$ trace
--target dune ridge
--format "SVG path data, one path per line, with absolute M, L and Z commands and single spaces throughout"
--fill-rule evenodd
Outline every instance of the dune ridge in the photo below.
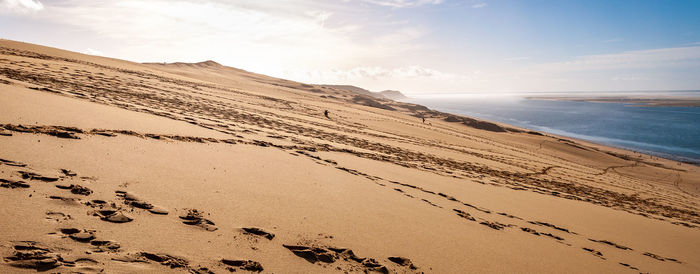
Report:
M 0 227 L 1 271 L 39 270 L 97 272 L 179 272 L 204 273 L 236 271 L 299 273 L 355 272 L 406 273 L 519 272 L 643 272 L 688 273 L 700 270 L 700 217 L 698 211 L 700 174 L 696 166 L 433 110 L 420 106 L 329 86 L 311 85 L 257 74 L 207 61 L 198 63 L 142 64 L 0 39 L 0 183 L 1 218 L 6 221 Z

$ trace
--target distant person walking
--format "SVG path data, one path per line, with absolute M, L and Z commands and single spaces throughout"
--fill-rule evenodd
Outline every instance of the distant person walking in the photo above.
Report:
M 327 110 L 325 110 L 324 113 L 325 117 L 329 119 L 330 119 L 329 115 L 329 111 Z
M 421 116 L 422 120 L 422 122 L 424 125 L 426 120 L 424 116 Z

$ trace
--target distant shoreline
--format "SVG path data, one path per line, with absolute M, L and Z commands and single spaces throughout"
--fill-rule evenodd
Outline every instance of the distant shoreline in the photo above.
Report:
M 627 106 L 636 107 L 700 107 L 700 98 L 682 97 L 649 97 L 645 98 L 637 97 L 581 97 L 547 96 L 529 96 L 524 99 L 535 100 L 546 100 L 571 101 L 601 103 L 619 103 L 630 104 Z

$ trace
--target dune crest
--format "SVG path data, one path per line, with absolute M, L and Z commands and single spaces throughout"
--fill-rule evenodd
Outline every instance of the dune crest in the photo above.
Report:
M 233 271 L 291 273 L 365 272 L 398 273 L 529 272 L 642 272 L 691 273 L 700 271 L 700 167 L 448 113 L 338 87 L 306 84 L 257 74 L 207 61 L 198 63 L 142 64 L 0 39 L 0 219 L 0 272 L 9 273 L 24 270 L 67 272 L 170 272 L 219 273 Z

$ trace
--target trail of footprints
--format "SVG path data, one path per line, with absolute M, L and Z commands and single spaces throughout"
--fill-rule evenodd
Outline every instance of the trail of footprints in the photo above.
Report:
M 188 137 L 167 135 L 141 134 L 128 131 L 112 131 L 94 130 L 87 132 L 78 129 L 65 127 L 31 127 L 4 125 L 8 131 L 3 130 L 0 135 L 7 136 L 13 136 L 10 131 L 48 134 L 59 138 L 78 139 L 80 134 L 93 134 L 111 137 L 121 134 L 130 135 L 161 140 L 168 140 L 202 142 L 219 142 L 234 143 L 238 142 L 268 147 L 270 146 L 287 149 L 270 143 L 259 141 L 248 142 L 240 140 L 217 140 L 209 138 Z M 298 153 L 317 160 L 321 164 L 327 164 L 334 165 L 339 169 L 354 175 L 366 177 L 381 186 L 385 186 L 389 183 L 419 190 L 425 193 L 439 196 L 453 202 L 458 202 L 465 206 L 486 214 L 492 214 L 489 210 L 461 202 L 452 197 L 442 193 L 437 193 L 410 185 L 389 181 L 382 184 L 383 179 L 354 170 L 339 166 L 331 160 L 324 160 L 305 151 L 299 149 Z M 93 200 L 85 203 L 95 208 L 94 215 L 105 221 L 114 222 L 129 222 L 134 219 L 116 205 L 97 200 Z M 216 230 L 213 222 L 205 218 L 202 212 L 192 209 L 179 216 L 183 223 L 211 231 Z M 510 224 L 505 224 L 492 220 L 486 220 L 472 215 L 463 210 L 453 209 L 458 217 L 473 221 L 492 229 L 499 231 L 516 225 Z M 153 206 L 138 199 L 127 199 L 126 193 L 118 193 L 119 196 L 125 200 L 125 204 L 150 211 L 155 214 L 167 214 L 167 210 Z M 265 118 L 243 113 L 239 118 L 258 120 L 259 126 L 279 128 L 283 126 L 287 126 Z M 30 184 L 18 180 L 0 179 L 1 186 L 8 188 L 29 188 Z M 70 184 L 56 187 L 68 190 L 75 194 L 89 195 L 91 191 L 84 186 Z M 324 132 L 313 132 L 313 135 L 320 134 L 324 137 L 347 143 L 358 141 L 349 139 L 345 136 L 338 136 Z M 564 238 L 548 233 L 542 233 L 526 227 L 521 227 L 522 231 L 538 236 L 546 236 L 560 241 Z M 49 181 L 55 178 L 43 177 L 37 174 L 22 174 L 23 178 L 29 180 Z M 75 198 L 53 195 L 49 198 L 69 203 L 77 204 L 80 200 Z M 22 51 L 21 56 L 52 60 L 57 58 Z M 135 95 L 124 93 L 122 98 L 114 97 L 107 100 L 115 100 L 106 103 L 119 105 L 118 100 L 127 101 Z M 85 90 L 79 85 L 69 82 L 59 82 L 69 89 L 82 90 L 89 94 L 92 90 Z M 569 231 L 546 223 L 529 221 L 530 224 L 547 227 L 568 233 Z M 201 89 L 188 83 L 175 82 L 171 80 L 159 78 L 159 81 L 175 83 L 179 85 L 191 87 L 197 90 Z M 141 93 L 139 100 L 150 100 L 157 104 L 156 97 Z M 70 214 L 61 216 L 62 213 L 52 213 L 50 217 L 56 219 L 69 218 Z M 674 260 L 649 253 L 647 256 L 661 261 Z M 419 198 L 408 193 L 397 186 L 395 190 L 410 198 Z M 3 164 L 11 166 L 20 166 L 24 164 L 4 160 L 0 160 Z M 419 199 L 433 207 L 444 208 L 424 198 Z M 141 75 L 137 72 L 126 72 L 125 73 L 135 74 L 147 78 L 160 77 L 155 75 Z M 74 77 L 81 77 L 88 73 L 87 71 L 76 71 Z M 523 219 L 506 213 L 497 214 L 513 219 Z M 103 80 L 117 83 L 120 81 L 113 78 L 99 77 Z M 3 74 L 13 73 L 20 78 L 19 71 L 4 71 Z M 163 112 L 154 114 L 173 118 L 171 114 Z M 557 193 L 542 189 L 541 193 L 553 195 Z M 217 118 L 217 113 L 207 110 L 207 114 Z M 49 88 L 38 88 L 48 92 L 58 92 Z M 191 123 L 205 127 L 211 128 L 193 120 Z M 375 159 L 373 155 L 363 155 L 355 153 L 360 156 Z M 17 54 L 8 52 L 12 49 L 4 49 L 3 54 Z M 88 97 L 79 92 L 74 92 L 76 96 Z M 43 80 L 58 82 L 48 76 Z M 136 111 L 153 112 L 144 108 Z M 382 151 L 382 147 L 375 147 L 374 150 Z M 695 227 L 682 222 L 677 222 L 683 225 Z M 154 90 L 153 85 L 145 88 Z M 422 166 L 426 169 L 432 169 L 432 167 Z M 104 96 L 115 96 L 110 94 L 104 94 Z M 376 160 L 387 160 L 382 157 Z M 62 60 L 72 62 L 76 60 Z M 132 110 L 134 107 L 125 107 Z M 597 242 L 604 244 L 609 244 L 605 242 Z M 21 61 L 21 63 L 33 64 Z M 119 90 L 113 94 L 119 94 Z M 198 99 L 194 100 L 198 102 L 202 100 Z
M 210 268 L 199 266 L 192 266 L 187 259 L 165 254 L 146 252 L 126 252 L 120 243 L 114 240 L 100 238 L 99 231 L 61 225 L 72 218 L 69 214 L 53 211 L 46 211 L 46 218 L 59 226 L 56 231 L 49 234 L 81 243 L 89 247 L 89 252 L 84 256 L 66 255 L 70 250 L 60 247 L 46 245 L 36 241 L 16 241 L 11 243 L 11 254 L 2 259 L 11 267 L 48 271 L 62 267 L 82 272 L 100 272 L 104 271 L 99 260 L 88 255 L 102 253 L 113 254 L 109 259 L 126 263 L 156 263 L 174 269 L 182 269 L 191 273 L 214 273 Z M 87 198 L 94 192 L 87 187 L 63 182 L 77 176 L 75 172 L 65 169 L 61 169 L 63 176 L 46 176 L 27 170 L 16 170 L 17 167 L 27 168 L 26 164 L 0 158 L 0 163 L 13 168 L 13 172 L 26 180 L 43 182 L 39 187 L 43 189 L 51 188 L 46 183 L 53 183 L 58 190 L 69 192 L 75 196 L 69 197 L 60 194 L 46 194 L 48 199 L 69 203 L 74 206 L 82 205 L 88 208 L 88 214 L 97 217 L 103 221 L 114 223 L 127 223 L 136 220 L 129 212 L 138 209 L 147 211 L 154 215 L 169 215 L 169 210 L 148 202 L 134 193 L 122 190 L 115 190 L 116 201 L 108 201 Z M 386 263 L 370 258 L 358 257 L 351 249 L 316 245 L 282 244 L 283 248 L 311 263 L 327 266 L 333 266 L 336 270 L 387 273 L 423 273 L 407 257 L 388 257 Z M 213 221 L 206 218 L 208 214 L 196 209 L 185 209 L 177 218 L 184 224 L 210 232 L 218 230 Z M 216 266 L 232 272 L 237 271 L 261 272 L 265 269 L 258 261 L 222 258 L 219 262 L 214 262 Z M 275 238 L 275 234 L 264 229 L 256 227 L 241 227 L 239 232 L 271 241 Z M 18 182 L 30 188 L 36 185 L 10 179 L 1 179 L 2 182 Z
M 124 207 L 128 206 L 148 211 L 153 214 L 164 215 L 169 214 L 166 209 L 150 203 L 132 193 L 117 189 L 115 196 L 121 200 L 123 205 L 96 199 L 85 201 L 79 198 L 50 195 L 48 198 L 76 204 L 82 204 L 93 209 L 90 214 L 104 221 L 116 223 L 132 222 L 133 218 Z M 325 263 L 330 264 L 340 260 L 355 262 L 350 270 L 375 271 L 388 274 L 388 269 L 375 259 L 358 257 L 349 249 L 342 248 L 296 245 L 283 245 L 292 253 L 312 263 Z M 63 266 L 73 267 L 77 261 L 68 261 L 33 242 L 15 245 L 15 254 L 4 259 L 12 266 L 42 270 Z M 61 228 L 60 233 L 75 241 L 92 244 L 94 252 L 119 252 L 120 246 L 116 241 L 96 239 L 97 231 L 75 228 Z M 116 259 L 117 260 L 134 262 L 143 261 L 153 261 L 174 268 L 183 267 L 192 272 L 209 273 L 207 268 L 191 268 L 185 259 L 173 257 L 166 254 L 155 254 L 143 252 Z M 60 177 L 46 176 L 24 170 L 18 170 L 17 174 L 27 181 L 54 182 L 55 187 L 82 196 L 88 196 L 93 193 L 89 188 L 76 184 L 63 184 Z M 187 209 L 178 217 L 183 224 L 198 227 L 206 231 L 217 231 L 214 222 L 206 218 L 204 213 L 195 209 Z M 461 218 L 478 223 L 495 230 L 502 230 L 509 227 L 519 227 L 514 224 L 506 224 L 473 216 L 464 210 L 454 208 L 453 211 Z M 221 263 L 229 269 L 239 269 L 251 271 L 263 271 L 262 265 L 256 261 L 222 259 Z M 462 202 L 455 198 L 446 194 L 433 192 L 419 187 L 392 181 L 387 182 L 418 190 L 453 202 L 460 203 L 485 214 L 491 214 L 490 210 Z M 254 227 L 242 227 L 241 232 L 273 240 L 275 235 L 263 229 Z M 522 226 L 521 231 L 537 236 L 545 236 L 563 243 L 565 239 L 550 233 L 538 231 Z M 527 221 L 527 223 L 548 228 L 574 235 L 577 233 L 543 221 Z M 389 261 L 412 270 L 418 269 L 407 258 L 397 257 L 389 257 Z M 60 222 L 71 218 L 70 216 L 59 212 L 47 212 L 47 218 Z M 633 249 L 605 240 L 589 239 L 590 241 L 611 246 L 623 250 Z M 681 262 L 675 259 L 660 256 L 646 251 L 643 255 L 661 261 Z M 26 164 L 0 158 L 1 163 L 13 167 L 26 167 Z M 583 246 L 583 250 L 601 259 L 605 259 L 600 251 Z M 367 175 L 347 168 L 347 172 L 355 173 L 359 176 L 365 176 L 373 181 L 384 180 L 378 177 Z M 29 184 L 23 181 L 15 181 L 11 179 L 1 179 L 3 183 L 12 182 L 24 185 L 29 188 Z M 61 172 L 67 177 L 75 177 L 76 173 L 62 168 Z M 522 220 L 522 218 L 505 213 L 497 213 L 508 218 Z M 620 265 L 636 269 L 628 264 L 620 262 Z M 93 259 L 83 259 L 82 262 L 87 262 Z M 13 187 L 2 185 L 8 188 Z
M 341 269 L 347 271 L 390 273 L 390 269 L 376 260 L 376 259 L 357 256 L 351 249 L 325 246 L 293 245 L 282 245 L 289 250 L 295 255 L 304 259 L 311 263 L 322 263 L 331 264 L 337 261 L 343 261 L 350 264 L 349 269 Z M 410 259 L 403 257 L 388 257 L 387 259 L 398 266 L 402 272 L 417 272 L 419 268 L 414 265 Z
M 345 136 L 337 136 L 333 135 L 331 139 L 338 141 L 338 138 L 342 139 L 341 143 L 348 141 L 352 143 L 359 143 L 364 144 L 358 147 L 368 148 L 377 151 L 383 151 L 393 155 L 399 154 L 412 155 L 411 158 L 416 158 L 416 160 L 427 161 L 440 166 L 453 168 L 458 170 L 463 169 L 465 164 L 471 169 L 475 170 L 479 173 L 486 173 L 501 176 L 505 176 L 510 179 L 519 180 L 524 178 L 518 178 L 519 174 L 514 174 L 504 173 L 477 166 L 471 166 L 467 163 L 455 163 L 441 159 L 434 159 L 428 155 L 413 155 L 410 151 L 396 150 L 396 148 L 388 147 L 374 143 L 370 144 L 363 140 Z M 546 182 L 549 188 L 560 188 L 560 191 L 568 193 L 579 193 L 576 195 L 563 194 L 558 191 L 549 191 L 541 188 L 537 189 L 537 185 L 544 186 L 536 181 L 530 180 L 523 185 L 519 183 L 508 183 L 519 185 L 515 187 L 507 185 L 514 189 L 524 190 L 529 189 L 536 192 L 549 195 L 553 195 L 571 199 L 582 200 L 577 195 L 586 194 L 586 195 L 598 193 L 593 189 L 582 188 L 580 187 L 576 188 L 569 184 L 551 181 Z M 58 129 L 52 130 L 46 130 L 44 133 L 56 136 L 62 138 L 76 138 L 76 132 L 72 132 L 70 128 Z M 358 153 L 353 153 L 358 156 L 373 159 L 387 161 L 397 161 L 396 159 L 384 158 L 385 156 L 377 158 L 376 155 L 369 153 L 362 154 Z M 207 126 L 201 123 L 191 122 L 197 125 L 227 133 L 233 133 L 229 130 L 223 130 Z M 400 165 L 411 167 L 420 167 L 408 162 L 404 161 L 394 162 Z M 279 122 L 258 117 L 255 119 L 263 119 L 268 123 L 278 123 L 272 128 L 279 129 Z M 615 199 L 615 204 L 621 201 L 626 202 L 640 202 L 635 200 L 630 201 L 626 201 L 627 197 L 621 196 L 617 198 L 625 198 L 623 199 Z M 642 209 L 642 207 L 630 207 L 625 204 L 618 205 L 629 212 L 632 208 L 637 208 Z M 602 204 L 597 200 L 602 197 L 591 197 L 595 199 L 585 198 L 586 201 Z M 313 132 L 310 136 L 328 135 L 330 133 L 318 132 Z M 657 208 L 649 208 L 652 210 L 658 211 L 657 204 L 646 204 L 643 206 L 649 206 Z M 433 168 L 423 165 L 422 168 L 439 172 Z M 96 134 L 109 134 L 113 135 L 115 133 L 103 132 L 93 132 Z M 452 175 L 452 171 L 441 169 L 441 171 Z M 679 222 L 679 225 L 695 226 L 687 223 Z M 9 128 L 13 130 L 21 131 L 26 129 L 21 128 Z M 686 211 L 682 213 L 686 215 L 680 217 L 694 216 L 692 214 L 688 215 Z M 158 139 L 166 136 L 147 136 Z M 257 114 L 246 114 L 246 119 Z M 165 115 L 170 118 L 177 119 L 171 115 Z M 27 54 L 31 56 L 37 57 L 28 53 L 23 53 L 23 56 Z M 208 113 L 216 117 L 217 113 Z M 163 116 L 162 112 L 154 114 Z M 656 212 L 657 213 L 664 214 L 664 212 Z M 218 102 L 208 102 L 212 104 Z M 484 157 L 480 153 L 480 157 Z M 608 203 L 601 203 L 607 205 Z
M 0 74 L 10 79 L 47 87 L 35 87 L 39 90 L 90 99 L 92 101 L 179 120 L 190 119 L 190 123 L 207 128 L 231 134 L 238 131 L 219 121 L 226 120 L 274 131 L 283 131 L 291 134 L 323 139 L 359 148 L 368 149 L 379 153 L 362 153 L 352 152 L 355 156 L 390 162 L 409 167 L 420 168 L 441 174 L 450 174 L 473 178 L 485 174 L 505 179 L 503 186 L 571 199 L 581 200 L 606 206 L 610 206 L 644 216 L 648 213 L 698 223 L 697 213 L 674 206 L 670 211 L 667 205 L 639 199 L 619 193 L 602 193 L 595 187 L 571 184 L 561 177 L 541 180 L 531 178 L 528 174 L 506 172 L 473 165 L 467 162 L 459 162 L 405 150 L 335 132 L 320 130 L 302 124 L 332 128 L 337 131 L 356 133 L 360 135 L 392 139 L 385 135 L 372 134 L 362 129 L 356 130 L 349 125 L 342 127 L 277 114 L 248 106 L 255 105 L 267 108 L 284 108 L 299 114 L 316 111 L 299 103 L 201 82 L 191 82 L 169 78 L 146 72 L 126 70 L 83 61 L 70 59 L 3 47 L 0 54 L 35 59 L 31 62 L 19 60 L 0 59 L 7 67 L 0 70 Z M 529 165 L 519 165 L 517 159 L 467 150 L 458 150 L 478 157 L 528 169 Z M 66 130 L 45 132 L 60 138 L 75 138 L 77 133 Z M 218 122 L 212 124 L 179 116 L 178 114 L 197 113 L 202 120 Z M 92 73 L 80 66 L 96 68 L 102 72 Z M 687 222 L 673 222 L 683 226 L 698 227 Z M 396 140 L 413 142 L 405 136 Z M 58 68 L 56 62 L 71 66 Z M 121 74 L 107 77 L 103 72 Z M 228 93 L 238 95 L 225 97 L 220 95 Z M 192 104 L 180 104 L 184 101 L 195 102 Z M 256 100 L 241 100 L 239 96 Z M 238 102 L 233 109 L 230 103 Z M 40 60 L 52 61 L 39 64 Z M 209 99 L 212 95 L 219 100 Z M 308 145 L 314 142 L 304 142 Z M 429 163 L 421 165 L 415 163 Z
M 310 153 L 317 150 L 313 148 L 304 148 L 296 146 L 280 146 L 267 142 L 254 140 L 250 141 L 230 139 L 224 140 L 182 136 L 168 136 L 149 134 L 141 134 L 129 131 L 101 130 L 84 131 L 79 129 L 63 127 L 58 129 L 54 127 L 25 127 L 20 125 L 10 127 L 14 131 L 20 130 L 26 132 L 47 134 L 60 138 L 80 139 L 78 135 L 54 134 L 62 129 L 68 132 L 83 134 L 87 133 L 111 137 L 122 134 L 154 139 L 193 142 L 220 142 L 232 144 L 244 144 L 278 148 L 285 150 L 291 150 L 291 154 L 307 156 L 318 164 L 334 166 L 338 169 L 351 174 L 364 177 L 380 186 L 395 185 L 394 190 L 409 198 L 417 199 L 439 208 L 443 207 L 428 200 L 408 193 L 410 189 L 419 191 L 425 195 L 429 195 L 457 203 L 485 214 L 492 214 L 491 210 L 476 206 L 459 200 L 452 196 L 442 193 L 438 193 L 416 186 L 389 180 L 340 166 L 335 161 L 321 158 Z M 78 198 L 50 194 L 49 198 L 67 203 L 77 204 L 81 203 L 92 208 L 91 214 L 105 221 L 117 223 L 132 222 L 133 218 L 124 207 L 113 202 L 108 202 L 100 200 L 92 200 L 83 202 Z M 539 231 L 528 227 L 502 223 L 495 220 L 488 220 L 480 217 L 476 217 L 464 210 L 453 208 L 457 216 L 468 221 L 473 221 L 492 229 L 499 230 L 519 226 L 521 231 L 537 236 L 544 236 L 570 246 L 564 238 L 551 233 Z M 146 210 L 153 214 L 168 215 L 168 210 L 152 204 L 129 192 L 117 190 L 115 195 L 121 199 L 123 205 Z M 214 231 L 218 229 L 212 221 L 206 218 L 204 213 L 196 209 L 187 209 L 177 217 L 184 224 L 200 228 L 206 231 Z M 29 181 L 56 182 L 64 178 L 70 178 L 78 176 L 73 171 L 66 169 L 61 169 L 62 177 L 45 176 L 29 171 L 21 170 L 17 171 L 21 178 Z M 77 195 L 88 196 L 93 192 L 89 188 L 78 184 L 66 184 L 59 182 L 54 186 Z M 0 178 L 0 186 L 7 188 L 29 188 L 30 184 L 24 181 Z M 258 228 L 242 228 L 243 233 L 264 237 L 271 240 L 275 235 Z M 564 228 L 541 221 L 525 221 L 530 224 L 545 227 L 573 235 L 577 234 Z M 588 239 L 592 242 L 612 246 L 622 250 L 631 250 L 633 249 L 604 240 Z M 659 256 L 645 251 L 642 255 L 661 261 L 681 262 L 675 259 Z M 0 159 L 1 164 L 17 168 L 27 167 L 26 164 L 4 159 Z M 69 219 L 70 217 L 57 212 L 47 214 L 47 218 L 59 219 Z M 595 256 L 605 259 L 602 253 L 591 248 L 583 247 L 582 249 Z M 510 219 L 524 221 L 522 218 L 503 212 L 496 213 Z M 253 269 L 255 264 L 238 263 L 242 269 Z M 294 254 L 309 253 L 301 249 L 290 249 Z M 309 247 L 308 250 L 313 253 L 313 248 Z M 325 262 L 319 258 L 318 262 Z M 404 190 L 399 187 L 408 188 Z M 628 264 L 619 263 L 624 266 Z M 379 270 L 374 268 L 369 270 Z

